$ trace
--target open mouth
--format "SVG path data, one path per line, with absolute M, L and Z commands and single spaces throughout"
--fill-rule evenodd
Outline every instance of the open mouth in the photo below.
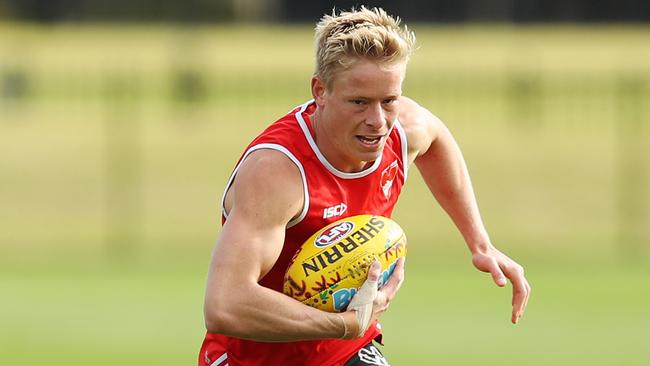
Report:
M 374 145 L 378 144 L 383 136 L 372 136 L 356 135 L 356 138 L 360 140 L 363 143 L 367 145 Z

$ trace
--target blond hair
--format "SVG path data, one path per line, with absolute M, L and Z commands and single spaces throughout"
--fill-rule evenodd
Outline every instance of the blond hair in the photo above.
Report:
M 330 15 L 323 16 L 317 25 L 315 32 L 316 54 L 316 69 L 315 74 L 323 80 L 329 88 L 337 72 L 342 69 L 346 69 L 359 59 L 365 59 L 374 61 L 384 65 L 390 65 L 402 62 L 408 62 L 410 56 L 415 45 L 415 34 L 406 27 L 400 27 L 401 20 L 388 15 L 383 9 L 374 7 L 370 9 L 363 6 L 358 10 L 352 9 L 351 11 L 341 12 L 337 15 L 335 11 Z

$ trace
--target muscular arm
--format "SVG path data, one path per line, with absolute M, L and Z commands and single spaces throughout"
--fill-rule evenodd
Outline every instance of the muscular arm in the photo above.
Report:
M 473 264 L 480 270 L 491 274 L 496 284 L 505 287 L 507 278 L 513 283 L 513 307 L 511 321 L 516 324 L 525 309 L 530 292 L 530 287 L 524 276 L 523 268 L 493 246 L 481 218 L 467 167 L 459 147 L 450 132 L 442 122 L 428 111 L 407 98 L 403 98 L 401 107 L 400 118 L 408 139 L 410 161 L 414 161 L 429 189 L 460 231 L 472 255 Z
M 485 249 L 489 244 L 489 238 L 482 221 L 467 168 L 460 149 L 449 131 L 441 121 L 425 109 L 411 103 L 411 122 L 405 129 L 409 138 L 412 157 L 426 184 L 438 202 L 448 214 L 458 228 L 472 253 Z
M 207 282 L 204 310 L 206 325 L 208 331 L 246 339 L 262 341 L 286 341 L 327 338 L 338 338 L 344 335 L 345 328 L 340 316 L 309 307 L 283 294 L 259 285 L 258 281 L 272 268 L 282 249 L 286 224 L 302 209 L 303 193 L 300 174 L 297 167 L 284 155 L 274 150 L 261 150 L 251 154 L 243 163 L 228 194 L 229 215 L 214 249 Z M 353 313 L 343 313 L 348 327 L 356 326 Z

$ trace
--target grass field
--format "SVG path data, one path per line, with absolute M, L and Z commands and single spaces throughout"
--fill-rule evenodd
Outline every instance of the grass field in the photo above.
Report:
M 647 361 L 645 354 L 650 324 L 647 313 L 650 302 L 647 295 L 648 270 L 616 270 L 609 271 L 528 271 L 535 290 L 526 318 L 516 327 L 509 324 L 507 290 L 494 288 L 485 276 L 466 270 L 417 269 L 409 263 L 408 277 L 404 287 L 384 320 L 386 351 L 394 365 L 427 365 L 431 364 L 468 365 L 478 363 L 486 365 L 645 365 Z M 112 267 L 82 271 L 28 271 L 2 275 L 2 363 L 41 364 L 44 359 L 55 365 L 161 364 L 165 365 L 192 364 L 201 340 L 202 268 L 175 270 L 153 266 L 146 268 L 133 269 Z
M 230 169 L 248 141 L 266 124 L 309 97 L 307 81 L 312 71 L 310 27 L 222 27 L 176 28 L 157 26 L 35 26 L 0 23 L 0 364 L 34 365 L 194 364 L 203 334 L 202 307 L 204 281 L 211 249 L 219 230 L 218 201 Z M 410 247 L 406 283 L 384 320 L 387 354 L 394 365 L 646 365 L 650 323 L 650 249 L 650 43 L 650 28 L 638 26 L 433 27 L 414 25 L 420 44 L 403 89 L 446 121 L 461 145 L 469 165 L 486 224 L 496 245 L 525 265 L 534 293 L 527 313 L 518 326 L 509 324 L 509 290 L 495 287 L 488 276 L 474 271 L 459 235 L 428 194 L 414 169 L 394 216 L 408 234 Z

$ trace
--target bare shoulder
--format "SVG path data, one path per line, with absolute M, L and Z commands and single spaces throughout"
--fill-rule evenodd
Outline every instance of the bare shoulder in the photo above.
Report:
M 244 283 L 256 283 L 272 268 L 280 253 L 283 245 L 286 225 L 302 208 L 303 196 L 301 175 L 296 165 L 284 153 L 271 149 L 261 149 L 253 152 L 246 157 L 237 170 L 233 183 L 226 192 L 225 202 L 227 219 L 221 231 L 213 254 L 208 283 L 209 294 L 205 297 L 215 299 L 221 298 L 219 289 L 240 286 Z
M 408 143 L 409 161 L 412 162 L 419 156 L 425 153 L 439 134 L 440 130 L 444 128 L 443 122 L 427 109 L 423 107 L 413 100 L 407 97 L 400 97 L 400 106 L 399 121 L 406 135 Z
M 243 161 L 231 186 L 227 193 L 226 200 L 226 208 L 230 216 L 235 213 L 237 217 L 244 216 L 254 218 L 258 222 L 267 222 L 276 224 L 288 222 L 301 211 L 304 198 L 301 172 L 296 164 L 286 155 L 279 151 L 271 149 L 261 149 L 252 153 Z

